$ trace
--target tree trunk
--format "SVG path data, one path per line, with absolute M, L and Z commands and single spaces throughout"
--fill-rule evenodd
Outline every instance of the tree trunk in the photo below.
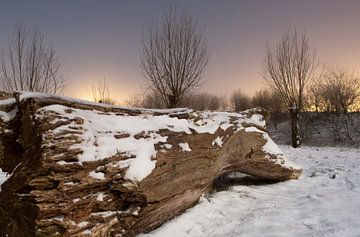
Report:
M 168 95 L 168 108 L 174 108 L 178 107 L 178 101 L 176 96 L 174 95 Z
M 301 143 L 300 133 L 299 128 L 299 109 L 293 108 L 292 108 L 288 111 L 290 111 L 291 123 L 291 143 L 293 148 L 295 148 L 300 147 Z
M 205 113 L 189 110 L 135 110 L 98 104 L 41 94 L 16 94 L 16 102 L 7 100 L 12 105 L 0 107 L 0 168 L 4 169 L 3 165 L 7 159 L 17 156 L 16 163 L 6 166 L 6 172 L 12 175 L 1 185 L 0 200 L 0 236 L 132 236 L 152 230 L 195 204 L 203 193 L 210 189 L 216 178 L 229 172 L 236 171 L 270 180 L 284 180 L 296 178 L 300 175 L 301 169 L 291 167 L 266 133 L 264 127 L 267 114 L 260 110 L 253 109 L 243 113 Z M 21 146 L 21 150 L 15 152 L 11 149 L 4 149 L 3 139 L 7 133 L 15 137 L 5 144 L 12 147 Z M 14 118 L 8 117 L 15 105 L 18 111 Z M 132 175 L 134 170 L 146 172 L 142 177 Z M 6 103 L 0 99 L 0 105 Z M 152 155 L 146 153 L 153 150 Z

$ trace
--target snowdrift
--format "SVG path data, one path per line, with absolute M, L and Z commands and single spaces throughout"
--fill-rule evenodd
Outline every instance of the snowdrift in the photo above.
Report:
M 131 236 L 150 231 L 195 204 L 201 195 L 209 189 L 216 178 L 225 173 L 236 171 L 266 179 L 282 181 L 297 178 L 302 170 L 288 163 L 281 151 L 268 135 L 265 129 L 267 113 L 260 109 L 253 109 L 238 113 L 216 112 L 203 112 L 186 109 L 158 110 L 134 109 L 115 107 L 63 97 L 45 94 L 25 93 L 0 94 L 0 235 L 20 236 Z

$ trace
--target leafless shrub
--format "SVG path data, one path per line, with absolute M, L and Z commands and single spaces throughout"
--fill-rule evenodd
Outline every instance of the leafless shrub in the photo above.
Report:
M 109 84 L 107 80 L 104 78 L 103 80 L 99 80 L 95 81 L 92 85 L 92 89 L 91 94 L 94 101 L 99 103 L 110 104 L 115 104 L 115 101 L 110 98 L 109 88 Z
M 10 92 L 19 91 L 32 91 L 56 94 L 57 93 L 61 93 L 65 85 L 65 81 L 63 77 L 59 75 L 59 71 L 60 65 L 56 57 L 55 48 L 45 46 L 44 36 L 37 28 L 30 32 L 22 25 L 20 24 L 15 26 L 14 33 L 9 39 L 8 47 L 5 53 L 2 54 L 1 62 L 0 89 Z
M 320 84 L 320 95 L 322 98 L 326 111 L 331 112 L 342 113 L 346 113 L 350 110 L 356 110 L 356 103 L 360 97 L 360 79 L 354 75 L 355 74 L 344 69 L 337 69 L 332 69 L 328 70 Z
M 206 93 L 202 93 L 198 94 L 193 94 L 188 97 L 185 101 L 184 106 L 198 110 L 220 110 L 223 108 L 224 104 L 224 97 L 213 95 Z
M 143 108 L 162 109 L 166 108 L 166 105 L 162 99 L 162 96 L 155 91 L 147 90 L 140 94 L 135 94 L 137 95 L 130 96 L 130 98 L 125 101 L 126 106 L 132 107 Z
M 286 111 L 286 107 L 283 101 L 281 96 L 276 91 L 266 90 L 261 90 L 256 92 L 252 99 L 252 107 L 261 107 L 266 109 L 270 111 L 271 112 L 282 112 Z
M 241 111 L 248 109 L 252 107 L 250 97 L 242 92 L 241 89 L 237 89 L 239 90 L 234 91 L 230 99 L 230 101 L 234 111 L 238 112 Z
M 150 108 L 163 109 L 167 107 L 167 106 L 164 102 L 160 93 L 156 91 L 150 91 L 146 93 L 145 93 L 143 97 L 142 106 L 140 106 L 146 108 Z

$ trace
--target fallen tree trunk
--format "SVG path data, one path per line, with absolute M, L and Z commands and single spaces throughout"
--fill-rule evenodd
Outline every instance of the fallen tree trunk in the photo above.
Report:
M 186 109 L 158 110 L 130 109 L 109 106 L 43 94 L 31 93 L 14 93 L 15 98 L 8 97 L 0 97 L 0 126 L 0 169 L 9 175 L 2 182 L 0 196 L 0 235 L 17 236 L 131 236 L 150 231 L 195 204 L 201 195 L 209 189 L 217 177 L 229 172 L 236 171 L 270 180 L 284 180 L 296 178 L 300 175 L 302 169 L 291 167 L 287 162 L 282 153 L 265 132 L 265 112 L 259 109 L 248 110 L 242 113 L 202 112 Z

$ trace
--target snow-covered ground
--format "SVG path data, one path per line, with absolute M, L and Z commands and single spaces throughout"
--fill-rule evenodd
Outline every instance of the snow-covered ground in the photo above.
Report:
M 289 160 L 303 167 L 304 171 L 300 179 L 273 184 L 262 185 L 232 186 L 228 190 L 211 194 L 206 198 L 202 198 L 197 205 L 153 232 L 142 236 L 170 237 L 185 236 L 343 236 L 360 236 L 360 149 L 315 147 L 304 147 L 297 149 L 293 149 L 287 146 L 280 146 Z

